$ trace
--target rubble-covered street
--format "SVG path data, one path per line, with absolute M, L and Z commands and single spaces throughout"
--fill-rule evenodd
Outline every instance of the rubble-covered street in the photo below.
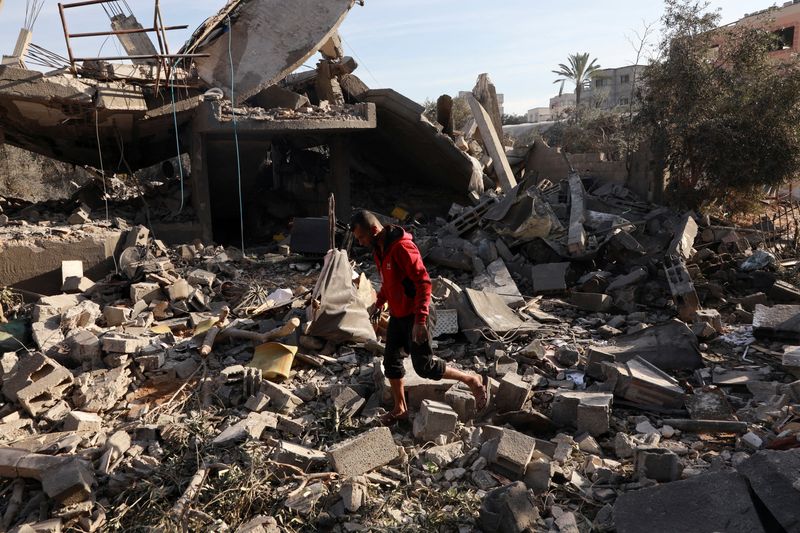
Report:
M 257 0 L 230 3 L 202 25 L 176 55 L 164 49 L 140 55 L 132 41 L 127 55 L 155 59 L 135 66 L 69 57 L 70 68 L 49 76 L 34 76 L 20 63 L 0 65 L 0 141 L 85 167 L 89 180 L 67 199 L 32 203 L 0 192 L 0 532 L 195 531 L 254 533 L 317 531 L 563 532 L 800 532 L 800 210 L 790 194 L 774 193 L 759 202 L 760 213 L 734 220 L 657 204 L 651 161 L 638 159 L 625 179 L 601 177 L 602 157 L 567 153 L 502 127 L 496 89 L 485 73 L 466 97 L 470 114 L 466 128 L 453 128 L 452 99 L 439 98 L 437 122 L 424 117 L 422 107 L 390 89 L 371 89 L 353 74 L 357 62 L 343 55 L 337 30 L 353 1 L 281 3 Z M 457 369 L 489 377 L 489 404 L 479 412 L 473 392 L 459 381 L 421 379 L 406 356 L 405 391 L 411 417 L 383 426 L 380 416 L 392 410 L 392 390 L 383 365 L 388 309 L 374 310 L 381 277 L 370 250 L 359 245 L 348 222 L 358 208 L 411 232 L 430 275 L 432 288 L 430 327 L 436 355 Z M 182 84 L 178 101 L 170 101 L 165 66 Z M 60 125 L 45 123 L 70 105 L 83 110 Z M 297 74 L 297 65 L 319 52 L 318 68 Z M 242 36 L 259 23 L 270 29 L 248 41 Z M 241 60 L 235 73 L 228 66 L 230 46 Z

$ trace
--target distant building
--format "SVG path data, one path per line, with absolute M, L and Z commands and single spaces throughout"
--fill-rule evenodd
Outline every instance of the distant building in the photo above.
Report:
M 551 108 L 547 107 L 537 107 L 527 111 L 527 117 L 526 119 L 528 123 L 536 123 L 550 121 L 552 118 L 552 112 Z
M 576 97 L 574 93 L 564 93 L 550 99 L 551 120 L 556 120 L 564 118 L 566 110 L 570 108 L 574 108 L 576 104 Z
M 631 65 L 626 67 L 603 69 L 593 72 L 589 85 L 582 91 L 581 105 L 607 110 L 611 110 L 620 106 L 629 106 L 634 92 L 634 83 L 640 84 L 645 66 L 641 65 Z
M 788 58 L 794 53 L 800 53 L 800 0 L 784 2 L 779 8 L 775 6 L 746 15 L 730 26 L 747 25 L 761 27 L 773 32 L 780 37 L 780 43 L 775 49 L 771 51 L 771 55 L 777 59 Z M 719 43 L 715 47 L 718 53 Z

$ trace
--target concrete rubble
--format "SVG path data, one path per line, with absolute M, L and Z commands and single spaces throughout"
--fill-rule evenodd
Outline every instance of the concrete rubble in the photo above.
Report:
M 158 175 L 140 188 L 103 175 L 66 201 L 34 204 L 0 196 L 0 530 L 17 531 L 357 531 L 361 530 L 480 531 L 800 531 L 800 290 L 793 283 L 790 230 L 741 226 L 700 213 L 677 212 L 641 199 L 630 188 L 573 170 L 546 176 L 533 169 L 534 147 L 510 147 L 502 134 L 496 90 L 484 74 L 468 99 L 472 124 L 457 131 L 448 117 L 448 98 L 439 98 L 439 124 L 424 117 L 422 107 L 389 89 L 371 90 L 354 75 L 355 61 L 343 56 L 336 29 L 354 1 L 337 0 L 325 9 L 278 8 L 275 2 L 233 2 L 199 28 L 182 53 L 202 53 L 175 108 L 157 105 L 153 66 L 84 62 L 79 72 L 37 77 L 18 67 L 0 66 L 0 125 L 7 142 L 97 167 L 97 149 L 77 140 L 95 137 L 94 122 L 58 139 L 56 124 L 27 133 L 18 100 L 54 94 L 89 117 L 103 101 L 99 124 L 136 122 L 153 136 L 129 157 L 129 174 L 165 160 L 176 143 L 157 132 L 185 128 L 186 182 Z M 368 313 L 380 281 L 369 251 L 350 244 L 348 230 L 325 217 L 346 221 L 357 204 L 412 232 L 432 277 L 435 353 L 459 369 L 488 377 L 489 406 L 479 413 L 471 391 L 453 380 L 423 380 L 405 358 L 408 419 L 382 428 L 378 418 L 393 406 L 382 363 L 387 312 L 371 324 Z M 229 197 L 232 127 L 248 133 L 243 156 L 250 204 L 240 220 Z M 260 38 L 233 31 L 243 93 L 230 102 L 226 31 L 269 27 Z M 356 309 L 337 330 L 315 335 L 315 312 L 343 317 L 343 305 Z M 347 278 L 328 302 L 325 289 L 332 247 Z M 288 74 L 318 51 L 323 59 L 309 72 Z M 119 105 L 102 84 L 112 82 L 125 89 Z M 106 160 L 121 159 L 115 142 L 105 141 Z M 287 36 L 284 25 L 299 18 L 303 31 Z

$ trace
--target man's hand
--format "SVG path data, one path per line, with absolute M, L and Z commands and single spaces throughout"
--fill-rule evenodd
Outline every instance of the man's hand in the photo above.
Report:
M 428 330 L 426 324 L 415 323 L 412 329 L 412 341 L 417 344 L 425 344 L 428 340 Z

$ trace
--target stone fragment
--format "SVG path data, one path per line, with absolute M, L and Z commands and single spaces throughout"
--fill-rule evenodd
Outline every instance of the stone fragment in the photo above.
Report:
M 155 300 L 163 300 L 165 299 L 158 283 L 148 282 L 142 282 L 140 283 L 132 284 L 130 288 L 130 300 L 135 303 L 141 301 L 143 301 L 148 304 Z
M 498 486 L 499 485 L 498 481 L 489 471 L 485 470 L 474 471 L 471 475 L 471 478 L 474 484 L 481 490 L 487 491 Z
M 107 326 L 112 327 L 118 326 L 123 324 L 130 320 L 131 310 L 128 308 L 117 306 L 106 306 L 103 310 L 103 316 L 105 319 Z
M 507 412 L 520 411 L 527 400 L 532 387 L 530 383 L 524 382 L 518 374 L 507 374 L 500 380 L 500 384 L 497 392 L 494 397 L 495 407 L 499 413 Z
M 77 328 L 82 328 L 93 327 L 96 323 L 97 319 L 101 316 L 102 312 L 98 304 L 90 300 L 83 300 L 76 305 L 64 311 L 61 317 L 61 326 L 63 330 L 68 331 Z
M 430 462 L 441 468 L 445 467 L 463 455 L 463 444 L 460 440 L 454 443 L 433 447 L 426 450 L 422 455 L 422 460 L 426 462 Z
M 114 332 L 108 332 L 101 338 L 103 351 L 113 353 L 135 354 L 140 350 L 150 344 L 151 340 L 146 337 L 124 333 Z
M 445 401 L 458 415 L 460 421 L 465 422 L 475 417 L 476 413 L 476 405 L 474 396 L 469 389 L 459 384 L 450 388 L 445 394 Z
M 534 294 L 562 292 L 567 288 L 565 279 L 570 263 L 563 262 L 561 263 L 538 264 L 531 267 L 531 274 L 533 282 Z
M 722 319 L 719 311 L 712 309 L 706 309 L 704 310 L 699 310 L 695 313 L 694 320 L 695 323 L 704 323 L 709 325 L 718 333 L 723 333 L 723 328 Z
M 326 453 L 304 446 L 290 442 L 286 440 L 275 441 L 276 448 L 274 454 L 274 458 L 277 462 L 289 464 L 299 467 L 305 471 L 324 463 L 329 459 Z
M 101 356 L 100 341 L 94 333 L 85 329 L 78 329 L 71 332 L 65 339 L 65 343 L 69 346 L 70 350 L 69 356 L 74 361 L 78 363 L 82 363 L 86 362 L 90 363 L 99 361 Z
M 538 459 L 530 462 L 526 468 L 524 480 L 526 486 L 536 494 L 543 494 L 549 490 L 551 480 L 555 470 L 553 464 L 546 460 Z
M 130 372 L 126 367 L 122 366 L 108 370 L 102 369 L 83 373 L 76 379 L 75 390 L 72 396 L 74 405 L 84 411 L 96 413 L 108 411 L 114 408 L 125 395 L 131 382 Z
M 205 270 L 200 269 L 196 269 L 189 273 L 187 277 L 187 281 L 192 285 L 198 285 L 202 286 L 211 287 L 216 279 L 216 275 L 212 273 Z
M 84 277 L 70 276 L 63 282 L 61 290 L 66 293 L 84 293 L 90 290 L 95 284 L 91 279 Z
M 351 513 L 355 513 L 366 503 L 368 495 L 367 487 L 368 485 L 367 480 L 362 476 L 350 478 L 345 481 L 342 486 L 339 493 L 343 501 L 344 506 L 347 511 Z
M 275 411 L 284 414 L 291 414 L 299 406 L 303 404 L 303 401 L 283 386 L 264 380 L 261 384 L 260 391 L 270 398 L 270 407 Z
M 682 471 L 678 456 L 673 452 L 667 449 L 651 447 L 638 447 L 635 452 L 635 457 L 634 466 L 636 474 L 639 479 L 652 479 L 659 482 L 671 482 L 679 479 Z
M 59 346 L 64 340 L 64 335 L 61 328 L 61 322 L 60 318 L 56 316 L 37 322 L 31 323 L 31 334 L 34 342 L 39 350 L 45 354 L 51 355 L 55 355 Z
M 126 248 L 137 246 L 147 246 L 150 234 L 150 232 L 148 228 L 142 225 L 138 225 L 130 229 L 126 236 L 125 247 Z
M 565 367 L 570 368 L 574 366 L 579 362 L 580 358 L 579 352 L 570 346 L 559 346 L 556 351 L 556 358 L 559 364 L 563 365 Z
M 485 496 L 480 509 L 479 525 L 485 533 L 521 533 L 537 530 L 537 522 L 539 518 L 539 513 L 534 498 L 533 493 L 528 490 L 523 482 L 519 481 L 496 489 Z
M 340 393 L 333 398 L 333 405 L 341 414 L 341 418 L 346 419 L 351 418 L 357 414 L 363 407 L 366 403 L 366 400 L 353 389 L 351 387 L 347 387 L 338 392 Z
M 216 446 L 225 446 L 239 442 L 248 438 L 259 439 L 264 430 L 268 427 L 276 428 L 278 422 L 276 417 L 270 413 L 257 413 L 253 412 L 243 419 L 223 430 L 212 442 Z
M 46 470 L 42 475 L 42 488 L 49 497 L 55 499 L 63 505 L 70 505 L 89 500 L 92 496 L 92 487 L 95 483 L 94 472 L 90 465 L 81 459 L 71 458 L 55 468 Z
M 552 404 L 552 413 L 551 417 L 555 425 L 575 427 L 580 432 L 586 432 L 593 436 L 601 435 L 609 430 L 611 407 L 613 395 L 606 393 L 594 393 L 570 391 L 557 392 Z
M 67 416 L 64 421 L 62 428 L 63 431 L 82 432 L 100 432 L 103 427 L 103 419 L 95 413 L 85 412 L 73 410 Z
M 58 402 L 73 382 L 73 377 L 71 372 L 53 360 L 39 353 L 33 353 L 21 357 L 10 374 L 4 377 L 2 391 L 4 396 L 13 401 L 18 401 L 31 416 L 36 416 L 50 408 Z
M 345 478 L 364 474 L 376 468 L 387 464 L 398 457 L 398 450 L 389 428 L 385 427 L 371 429 L 359 435 L 339 443 L 328 452 L 328 457 L 335 471 Z
M 431 400 L 424 400 L 422 404 L 419 412 L 414 420 L 413 429 L 414 438 L 424 442 L 436 440 L 440 436 L 444 436 L 447 440 L 451 437 L 455 430 L 456 424 L 458 420 L 458 415 L 449 405 Z
M 174 302 L 187 299 L 191 294 L 193 290 L 190 284 L 184 279 L 180 279 L 167 287 L 168 296 L 170 301 Z
M 591 293 L 573 292 L 570 298 L 570 303 L 583 310 L 595 313 L 598 312 L 605 312 L 611 309 L 613 302 L 612 297 L 608 295 L 595 293 Z

